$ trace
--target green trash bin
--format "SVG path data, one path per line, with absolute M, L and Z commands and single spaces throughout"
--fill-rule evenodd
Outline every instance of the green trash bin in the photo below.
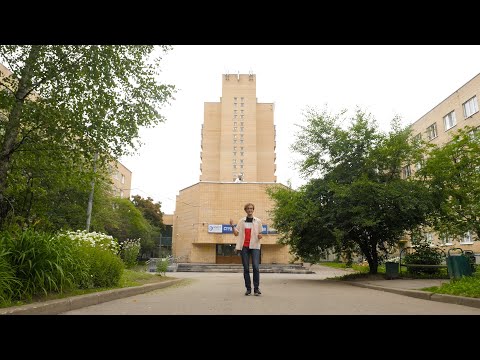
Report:
M 386 275 L 386 279 L 394 279 L 399 277 L 399 263 L 395 262 L 387 262 L 385 263 Z
M 463 250 L 460 248 L 453 248 L 448 250 L 447 264 L 448 274 L 451 279 L 459 279 L 465 276 L 472 276 L 472 270 L 469 259 L 466 255 L 465 257 Z M 459 254 L 449 254 L 453 250 L 459 250 L 462 252 Z

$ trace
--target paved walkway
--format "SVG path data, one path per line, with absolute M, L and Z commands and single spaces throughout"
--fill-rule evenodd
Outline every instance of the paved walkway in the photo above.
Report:
M 238 273 L 197 273 L 187 272 L 167 273 L 175 279 L 166 282 L 138 287 L 114 290 L 14 308 L 0 309 L 0 314 L 47 314 L 86 315 L 92 314 L 113 315 L 131 314 L 156 315 L 193 315 L 212 314 L 217 315 L 248 314 L 304 315 L 327 314 L 408 314 L 412 315 L 443 314 L 480 314 L 480 299 L 476 299 L 434 294 L 419 290 L 426 287 L 437 286 L 449 280 L 409 280 L 339 281 L 330 279 L 344 274 L 349 271 L 321 266 L 314 266 L 315 274 L 261 274 L 261 282 L 262 296 L 243 296 L 243 276 Z

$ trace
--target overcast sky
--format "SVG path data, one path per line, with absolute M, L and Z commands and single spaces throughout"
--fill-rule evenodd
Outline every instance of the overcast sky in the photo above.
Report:
M 175 211 L 175 200 L 180 190 L 197 183 L 200 175 L 201 127 L 203 120 L 204 102 L 219 102 L 222 94 L 222 74 L 228 73 L 232 74 L 253 72 L 256 76 L 257 96 L 258 102 L 275 103 L 274 120 L 277 132 L 277 182 L 285 184 L 290 181 L 294 189 L 306 182 L 299 177 L 292 164 L 292 155 L 288 148 L 295 139 L 296 125 L 303 122 L 303 111 L 308 107 L 328 108 L 334 113 L 343 108 L 354 110 L 356 106 L 368 111 L 375 117 L 382 131 L 388 131 L 393 117 L 398 114 L 406 125 L 413 123 L 437 105 L 480 72 L 480 45 L 256 45 L 177 45 L 163 57 L 161 78 L 164 83 L 175 85 L 178 89 L 174 100 L 162 112 L 168 121 L 152 129 L 141 129 L 140 134 L 143 145 L 135 156 L 125 157 L 120 160 L 132 173 L 132 194 L 162 202 L 161 210 L 168 215 Z

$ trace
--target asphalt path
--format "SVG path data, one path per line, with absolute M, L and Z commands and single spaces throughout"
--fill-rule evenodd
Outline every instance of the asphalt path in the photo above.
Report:
M 171 286 L 142 294 L 115 300 L 66 312 L 60 315 L 243 315 L 247 314 L 256 315 L 480 315 L 480 309 L 466 306 L 421 299 L 378 290 L 354 286 L 331 278 L 344 275 L 346 271 L 322 266 L 315 269 L 315 274 L 280 274 L 262 273 L 260 279 L 261 296 L 244 296 L 243 274 L 239 273 L 180 272 L 168 273 L 168 276 L 182 279 L 183 280 Z

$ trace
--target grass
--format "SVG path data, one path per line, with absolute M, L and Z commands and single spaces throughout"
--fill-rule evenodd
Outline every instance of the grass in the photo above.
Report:
M 445 283 L 438 287 L 431 287 L 422 289 L 422 290 L 439 294 L 447 294 L 456 296 L 460 296 L 476 298 L 480 298 L 480 267 L 477 267 L 477 271 L 470 277 L 464 277 L 460 279 L 450 279 L 450 282 Z M 351 268 L 357 272 L 349 274 L 334 278 L 338 280 L 352 280 L 356 279 L 375 280 L 385 280 L 385 265 L 379 265 L 377 274 L 368 274 L 369 268 L 370 267 L 353 264 Z M 402 269 L 399 274 L 400 278 L 413 279 L 449 279 L 449 277 L 446 269 L 440 269 L 439 274 L 415 274 L 415 275 L 407 273 L 406 270 Z M 319 265 L 328 266 L 334 268 L 347 268 L 345 263 L 329 262 L 323 262 Z
M 38 296 L 29 301 L 19 301 L 6 305 L 0 307 L 20 306 L 37 302 L 42 302 L 50 300 L 60 299 L 75 296 L 122 288 L 138 286 L 170 280 L 173 278 L 166 276 L 162 276 L 159 274 L 145 272 L 145 266 L 139 265 L 131 269 L 125 269 L 121 278 L 118 286 L 105 288 L 83 289 L 77 289 L 60 293 L 52 293 L 45 296 Z
M 478 270 L 470 277 L 463 277 L 460 279 L 451 279 L 449 283 L 441 284 L 443 285 L 439 287 L 435 287 L 425 288 L 421 290 L 428 291 L 434 293 L 441 294 L 445 294 L 468 297 L 480 298 L 480 273 Z

